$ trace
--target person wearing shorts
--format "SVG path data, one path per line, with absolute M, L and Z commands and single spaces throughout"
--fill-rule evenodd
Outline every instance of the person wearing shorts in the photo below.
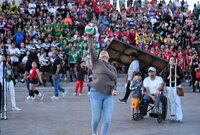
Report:
M 41 101 L 42 100 L 42 96 L 43 97 L 41 93 L 37 90 L 35 89 L 36 87 L 37 82 L 38 84 L 38 77 L 42 85 L 43 83 L 41 76 L 39 72 L 39 69 L 37 68 L 37 64 L 34 60 L 32 63 L 32 69 L 31 69 L 28 77 L 30 81 L 29 86 L 30 91 L 29 92 L 29 97 L 28 95 L 27 100 L 34 100 L 34 94 L 39 95 L 37 96 L 41 97 Z
M 47 58 L 47 53 L 44 51 L 42 55 L 39 60 L 40 66 L 40 70 L 39 68 L 41 76 L 44 83 L 44 88 L 46 84 L 47 74 L 49 68 L 50 62 L 48 56 Z
M 131 107 L 131 111 L 132 119 L 134 119 L 134 114 L 135 114 L 134 110 L 136 109 L 136 113 L 139 113 L 139 104 L 142 93 L 143 92 L 140 92 L 144 90 L 142 80 L 142 73 L 140 72 L 136 72 L 133 81 L 132 80 L 130 86 L 129 90 L 130 89 L 132 93 Z

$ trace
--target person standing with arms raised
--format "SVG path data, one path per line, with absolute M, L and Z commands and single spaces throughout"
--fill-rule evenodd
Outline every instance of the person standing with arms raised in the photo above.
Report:
M 101 113 L 103 113 L 103 120 L 101 128 L 101 135 L 106 135 L 108 134 L 108 130 L 111 122 L 113 110 L 113 96 L 117 95 L 116 87 L 117 81 L 117 72 L 114 66 L 112 66 L 109 62 L 109 58 L 110 58 L 108 53 L 106 50 L 102 50 L 99 54 L 99 56 L 97 57 L 95 49 L 93 46 L 92 40 L 93 40 L 91 36 L 87 34 L 87 41 L 89 48 L 91 56 L 91 58 L 93 66 L 92 70 L 93 74 L 93 77 L 92 81 L 88 83 L 88 86 L 91 87 L 90 94 L 90 100 L 92 112 L 92 119 L 91 123 L 92 127 L 92 131 L 93 135 L 97 135 L 98 127 L 99 123 L 101 119 Z

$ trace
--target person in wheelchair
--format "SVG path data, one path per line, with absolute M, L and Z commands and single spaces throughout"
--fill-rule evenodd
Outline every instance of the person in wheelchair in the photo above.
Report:
M 164 86 L 164 82 L 162 78 L 163 77 L 157 76 L 156 75 L 156 71 L 155 67 L 150 67 L 148 70 L 148 74 L 149 76 L 144 79 L 143 84 L 146 91 L 145 96 L 144 94 L 143 100 L 146 100 L 147 102 L 146 104 L 147 106 L 145 111 L 147 112 L 148 106 L 148 104 L 152 102 L 153 100 L 154 106 L 151 113 L 159 114 L 158 113 L 159 109 L 160 97 L 160 91 L 163 90 Z
M 132 93 L 131 108 L 131 112 L 132 120 L 137 120 L 139 115 L 139 105 L 140 99 L 142 95 L 142 91 L 144 90 L 142 79 L 142 73 L 140 72 L 136 72 L 133 81 L 132 80 L 129 88 L 130 89 Z M 136 109 L 136 113 L 133 112 L 135 112 L 134 110 Z

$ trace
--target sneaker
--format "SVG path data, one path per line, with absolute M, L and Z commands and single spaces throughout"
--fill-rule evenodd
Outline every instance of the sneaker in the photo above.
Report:
M 15 83 L 19 82 L 17 81 L 19 80 L 15 79 Z
M 60 98 L 56 96 L 52 96 L 51 99 L 54 100 L 58 100 Z
M 87 95 L 90 95 L 90 92 L 88 92 Z
M 64 79 L 66 82 L 67 78 L 67 77 L 65 77 Z
M 124 99 L 120 99 L 118 100 L 122 103 L 126 103 L 127 101 Z
M 77 93 L 73 93 L 73 96 L 77 96 Z
M 177 123 L 183 123 L 183 120 L 176 120 Z
M 155 107 L 154 107 L 151 112 L 152 113 L 157 114 L 158 113 L 158 109 Z
M 170 115 L 169 120 L 173 122 L 176 121 L 176 116 L 174 115 Z
M 35 98 L 31 96 L 27 96 L 27 98 L 25 99 L 30 100 L 34 100 Z
M 20 111 L 21 109 L 20 108 L 16 106 L 17 107 L 12 107 L 12 110 L 15 111 Z
M 39 92 L 38 96 L 41 97 L 43 95 Z
M 65 92 L 63 92 L 63 97 L 65 97 L 67 95 L 68 91 L 69 90 L 65 90 Z
M 28 96 L 26 98 L 27 100 L 31 100 L 29 99 L 32 97 Z
M 25 81 L 25 79 L 21 79 L 21 81 L 19 82 L 24 83 Z
M 83 95 L 81 94 L 83 93 L 78 93 L 79 96 Z

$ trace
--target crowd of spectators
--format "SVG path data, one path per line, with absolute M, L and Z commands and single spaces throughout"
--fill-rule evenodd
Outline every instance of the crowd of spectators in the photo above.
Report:
M 4 48 L 10 56 L 13 63 L 15 79 L 24 74 L 24 66 L 30 53 L 37 52 L 41 65 L 48 65 L 50 70 L 54 60 L 51 56 L 56 49 L 61 54 L 59 55 L 63 60 L 64 74 L 70 69 L 70 77 L 72 82 L 72 71 L 76 72 L 76 64 L 80 61 L 86 61 L 89 57 L 89 52 L 86 40 L 86 35 L 84 31 L 85 26 L 92 20 L 96 20 L 98 24 L 99 33 L 93 37 L 94 43 L 97 53 L 103 48 L 107 48 L 114 37 L 146 51 L 167 59 L 172 55 L 176 57 L 181 67 L 189 77 L 189 64 L 192 53 L 195 51 L 192 47 L 192 42 L 200 40 L 199 27 L 200 29 L 200 4 L 199 2 L 194 5 L 188 5 L 186 1 L 182 0 L 180 3 L 178 0 L 167 3 L 163 0 L 159 1 L 155 0 L 142 0 L 128 0 L 127 3 L 128 7 L 126 8 L 124 2 L 120 3 L 120 10 L 117 10 L 116 7 L 111 4 L 109 0 L 47 0 L 24 0 L 18 7 L 13 0 L 11 4 L 5 0 L 1 6 L 0 11 L 0 40 L 1 52 L 2 54 Z M 189 6 L 194 6 L 193 12 L 188 9 Z

